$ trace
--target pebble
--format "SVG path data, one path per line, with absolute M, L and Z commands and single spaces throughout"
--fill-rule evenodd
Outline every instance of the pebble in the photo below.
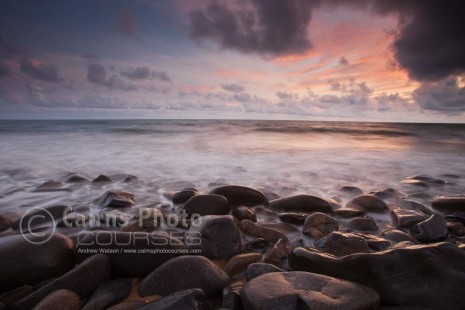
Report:
M 97 204 L 102 208 L 127 208 L 131 207 L 135 205 L 135 201 L 134 194 L 130 193 L 120 190 L 108 190 L 98 199 Z
M 275 272 L 283 272 L 284 270 L 275 266 L 275 265 L 270 264 L 266 263 L 253 263 L 248 266 L 246 272 L 246 278 L 248 282 L 252 279 L 264 274 Z
M 380 213 L 385 213 L 389 212 L 389 208 L 385 202 L 381 199 L 373 195 L 362 195 L 354 198 L 348 202 L 346 207 L 348 208 L 359 209 L 367 212 Z
M 315 212 L 330 213 L 334 210 L 331 205 L 327 200 L 311 195 L 298 195 L 294 196 L 276 199 L 269 202 L 268 206 L 272 209 L 277 211 L 290 212 L 296 212 L 311 213 Z
M 239 221 L 246 219 L 252 221 L 252 222 L 256 222 L 257 221 L 257 217 L 255 213 L 251 208 L 244 206 L 237 206 L 239 207 L 235 207 L 232 211 L 232 215 Z
M 97 288 L 89 298 L 82 310 L 102 310 L 106 309 L 111 306 L 117 304 L 127 297 L 131 291 L 131 287 L 132 283 L 127 279 L 117 279 L 102 284 Z
M 402 228 L 408 228 L 425 220 L 428 216 L 422 212 L 420 211 L 412 210 L 396 209 L 392 211 L 391 210 L 390 215 L 392 223 L 395 227 Z
M 91 180 L 85 176 L 81 174 L 71 174 L 65 179 L 65 183 L 75 183 L 88 182 Z
M 283 213 L 279 214 L 279 219 L 283 222 L 296 225 L 303 225 L 305 221 L 309 214 L 307 213 L 294 213 L 290 212 L 292 213 Z
M 326 236 L 332 232 L 339 229 L 339 225 L 337 221 L 332 217 L 320 212 L 315 212 L 307 217 L 305 221 L 303 226 L 302 233 L 316 239 L 317 240 Z
M 362 232 L 377 232 L 379 229 L 378 225 L 377 225 L 375 220 L 373 218 L 366 216 L 362 217 L 352 219 L 348 222 L 347 222 L 346 226 L 354 230 Z
M 188 289 L 176 292 L 161 299 L 148 304 L 136 309 L 141 310 L 197 310 L 204 309 L 205 298 L 205 294 L 202 290 L 197 288 Z
M 286 235 L 276 229 L 264 227 L 249 220 L 243 220 L 238 223 L 238 227 L 245 233 L 249 235 L 264 239 L 265 240 L 270 243 L 275 243 L 281 239 L 287 242 L 289 241 Z
M 339 257 L 356 253 L 370 253 L 369 248 L 367 243 L 365 239 L 361 237 L 354 234 L 348 233 L 342 233 L 336 231 L 316 241 L 315 242 L 315 247 L 319 250 Z
M 433 200 L 432 204 L 432 208 L 445 214 L 460 214 L 465 215 L 465 195 L 454 195 L 452 196 L 440 196 Z
M 171 198 L 173 203 L 176 204 L 183 204 L 187 202 L 191 198 L 200 194 L 195 188 L 185 188 L 173 194 L 172 198 Z
M 200 236 L 189 241 L 189 246 L 193 248 L 198 248 L 201 250 L 201 254 L 211 259 L 226 259 L 240 253 L 242 245 L 241 240 L 241 235 L 236 225 L 235 219 L 229 215 L 217 216 L 209 215 L 200 217 L 201 225 L 199 226 L 191 226 L 189 230 L 189 235 L 195 234 Z
M 443 217 L 437 214 L 434 214 L 426 220 L 415 225 L 410 228 L 411 235 L 419 241 L 425 243 L 443 241 L 447 236 L 448 230 L 446 221 Z
M 215 194 L 223 196 L 227 199 L 229 204 L 235 206 L 239 205 L 252 206 L 266 204 L 267 200 L 263 192 L 257 190 L 252 188 L 242 186 L 232 185 L 225 185 L 216 188 L 211 191 L 210 194 Z
M 224 269 L 225 272 L 233 279 L 238 279 L 245 275 L 245 270 L 250 264 L 258 262 L 262 260 L 263 255 L 258 253 L 244 253 L 232 257 L 228 262 Z
M 224 197 L 219 195 L 213 194 L 209 194 L 207 195 L 198 195 L 194 196 L 187 201 L 182 208 L 187 214 L 190 218 L 193 214 L 197 214 L 201 216 L 208 215 L 225 215 L 229 213 L 230 209 L 228 204 L 228 200 Z

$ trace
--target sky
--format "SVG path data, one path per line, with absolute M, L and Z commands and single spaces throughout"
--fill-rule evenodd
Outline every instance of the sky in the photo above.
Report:
M 89 119 L 123 118 L 228 119 L 288 119 L 435 122 L 465 122 L 465 24 L 460 1 L 416 0 L 169 0 L 33 1 L 1 0 L 0 5 L 0 119 Z

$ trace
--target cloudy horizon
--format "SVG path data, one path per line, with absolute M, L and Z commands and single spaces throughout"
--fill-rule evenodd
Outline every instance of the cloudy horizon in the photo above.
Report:
M 435 1 L 343 0 L 238 0 L 223 2 L 211 0 L 177 1 L 6 1 L 0 3 L 0 119 L 100 119 L 104 118 L 251 119 L 286 119 L 433 122 L 465 122 L 465 38 L 463 34 L 465 23 L 461 17 L 460 3 Z

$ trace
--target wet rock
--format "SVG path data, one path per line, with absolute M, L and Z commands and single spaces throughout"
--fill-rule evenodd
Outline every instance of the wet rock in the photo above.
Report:
M 283 241 L 288 242 L 288 237 L 276 229 L 268 228 L 264 227 L 249 220 L 243 220 L 238 223 L 238 227 L 245 233 L 249 235 L 265 239 L 268 243 L 276 243 L 280 239 L 285 240 Z
M 235 207 L 232 211 L 232 215 L 239 221 L 246 219 L 252 221 L 252 222 L 256 222 L 257 221 L 257 217 L 255 213 L 252 209 L 245 206 L 238 206 L 240 207 Z
M 226 259 L 240 253 L 241 249 L 241 236 L 233 217 L 228 215 L 218 216 L 208 215 L 210 216 L 202 216 L 199 220 L 202 224 L 199 226 L 191 226 L 189 230 L 189 235 L 196 235 L 196 237 L 188 240 L 190 246 L 194 248 L 200 248 L 203 255 L 211 259 Z
M 139 290 L 140 296 L 159 295 L 165 296 L 183 290 L 197 288 L 202 289 L 207 297 L 212 297 L 220 293 L 228 284 L 230 280 L 228 275 L 211 261 L 203 256 L 181 256 L 168 261 L 156 269 L 145 278 L 141 283 Z
M 282 222 L 297 225 L 303 225 L 306 219 L 309 214 L 307 213 L 281 213 L 279 216 L 279 218 Z
M 399 242 L 393 245 L 391 248 L 392 249 L 406 248 L 407 247 L 413 246 L 416 244 L 410 241 L 401 241 L 403 242 Z
M 81 174 L 71 174 L 66 178 L 65 183 L 74 183 L 89 182 L 90 180 L 85 176 Z
M 51 293 L 44 298 L 40 303 L 35 306 L 33 310 L 81 310 L 81 301 L 78 295 L 74 292 L 70 290 L 64 289 L 60 289 Z
M 454 245 L 447 243 L 439 243 L 433 245 L 413 246 L 405 248 L 388 250 L 372 254 L 356 254 L 338 258 L 334 258 L 300 248 L 296 248 L 289 256 L 289 265 L 294 270 L 300 270 L 327 275 L 360 283 L 370 287 L 379 293 L 383 304 L 402 307 L 418 307 L 430 309 L 465 309 L 465 300 L 463 296 L 463 284 L 465 280 L 465 252 Z
M 371 195 L 362 195 L 354 198 L 350 201 L 347 204 L 347 208 L 359 209 L 368 212 L 380 213 L 384 213 L 389 212 L 389 208 L 385 202 L 381 199 L 375 196 Z
M 332 215 L 335 217 L 342 218 L 350 218 L 363 216 L 366 214 L 366 210 L 350 209 L 345 208 L 343 209 L 334 210 Z
M 404 199 L 400 199 L 399 204 L 403 210 L 404 209 L 418 211 L 428 215 L 431 215 L 435 213 L 433 212 L 422 204 L 417 202 Z
M 107 308 L 120 302 L 128 296 L 131 290 L 131 282 L 127 279 L 118 279 L 108 282 L 104 283 L 98 287 L 95 291 L 89 298 L 82 310 L 102 310 Z
M 413 179 L 405 179 L 401 181 L 402 184 L 418 186 L 418 187 L 427 188 L 429 187 L 428 184 L 422 181 Z
M 419 241 L 425 243 L 432 242 L 436 242 L 444 240 L 447 236 L 448 230 L 446 221 L 440 215 L 434 214 L 430 218 L 411 227 L 410 230 L 411 235 Z
M 352 186 L 342 186 L 339 190 L 343 195 L 345 197 L 350 197 L 350 198 L 361 195 L 364 193 L 360 188 Z
M 339 257 L 356 253 L 369 253 L 369 248 L 367 243 L 365 239 L 359 236 L 350 233 L 332 232 L 332 233 L 314 242 L 315 247 L 319 250 Z
M 182 204 L 187 202 L 191 198 L 200 194 L 195 188 L 186 188 L 182 190 L 173 194 L 172 198 L 172 202 L 176 204 Z
M 416 175 L 408 177 L 407 176 L 406 180 L 416 180 L 425 182 L 431 184 L 439 185 L 443 185 L 447 183 L 446 182 L 440 179 L 425 175 Z
M 298 212 L 309 213 L 318 212 L 327 213 L 331 213 L 333 209 L 331 205 L 328 201 L 318 197 L 311 195 L 298 195 L 294 196 L 276 199 L 269 202 L 269 208 L 279 211 L 288 212 Z
M 252 279 L 264 274 L 275 272 L 281 272 L 285 271 L 280 268 L 279 268 L 274 265 L 266 263 L 253 263 L 248 266 L 246 272 L 246 278 L 248 282 Z
M 302 233 L 316 239 L 317 240 L 321 238 L 326 236 L 332 232 L 338 230 L 339 226 L 338 222 L 333 218 L 323 213 L 319 212 L 315 212 L 307 217 L 303 226 Z
M 223 196 L 227 198 L 229 205 L 240 205 L 251 206 L 265 204 L 267 200 L 264 194 L 260 191 L 248 187 L 232 185 L 227 185 L 214 188 L 209 194 L 215 194 Z
M 117 227 L 122 225 L 128 221 L 131 220 L 131 216 L 128 214 L 115 209 L 104 209 L 102 210 L 101 210 L 98 216 L 103 227 L 109 228 L 113 227 Z
M 204 309 L 205 297 L 204 292 L 200 289 L 195 288 L 193 289 L 188 289 L 173 293 L 159 300 L 158 300 L 136 309 L 141 310 L 193 310 L 199 310 Z
M 164 214 L 157 209 L 153 208 L 141 208 L 136 214 L 133 219 L 127 222 L 121 226 L 121 230 L 126 232 L 137 231 L 145 231 L 149 232 L 154 230 L 159 227 L 164 218 Z
M 375 235 L 369 234 L 354 233 L 354 235 L 361 237 L 365 239 L 369 248 L 374 251 L 381 251 L 385 250 L 389 248 L 391 244 L 389 241 L 383 238 L 379 237 Z
M 447 222 L 448 231 L 455 235 L 460 236 L 465 236 L 465 226 L 463 223 L 459 222 Z
M 394 243 L 402 242 L 404 241 L 415 242 L 413 238 L 411 236 L 404 232 L 399 230 L 388 230 L 381 233 L 381 236 L 393 242 Z
M 69 213 L 60 220 L 57 225 L 60 227 L 86 227 L 86 226 L 90 219 L 89 215 L 82 214 L 80 213 L 72 212 L 70 213 Z
M 73 291 L 82 299 L 87 297 L 103 282 L 110 276 L 110 260 L 105 254 L 97 254 L 90 257 L 73 269 L 62 276 L 46 284 L 15 304 L 15 309 L 30 309 L 49 294 L 59 289 L 65 289 Z
M 25 284 L 36 284 L 47 279 L 59 276 L 63 274 L 74 267 L 75 262 L 73 241 L 61 234 L 54 234 L 49 241 L 42 244 L 32 244 L 20 235 L 15 235 L 3 237 L 0 242 L 0 292 L 4 292 L 16 288 Z M 43 238 L 37 237 L 30 235 L 26 235 L 27 239 L 36 242 L 44 242 Z
M 282 272 L 268 273 L 255 278 L 245 284 L 240 294 L 245 310 L 274 309 L 336 309 L 374 309 L 380 304 L 380 296 L 373 290 L 363 285 L 352 282 L 321 275 L 298 271 L 294 272 Z
M 199 214 L 200 216 L 209 215 L 224 215 L 228 214 L 230 210 L 227 199 L 219 195 L 210 194 L 206 195 L 198 195 L 193 197 L 186 202 L 182 208 L 186 212 L 189 217 L 195 214 Z
M 11 227 L 12 223 L 10 220 L 2 215 L 0 215 L 0 232 L 2 232 L 6 230 Z
M 130 232 L 92 231 L 84 234 L 78 239 L 76 261 L 81 262 L 90 256 L 94 255 L 95 251 L 104 251 L 106 255 L 110 258 L 112 275 L 120 277 L 144 277 L 169 259 L 182 255 L 175 252 L 181 252 L 186 250 L 186 245 L 180 240 L 176 238 L 170 237 L 166 234 L 139 232 Z M 128 249 L 135 250 L 141 252 L 128 254 L 123 252 Z M 154 251 L 159 251 L 156 255 L 144 250 L 149 248 Z
M 233 279 L 239 279 L 244 273 L 246 269 L 250 264 L 258 262 L 262 259 L 263 255 L 258 253 L 246 253 L 240 254 L 235 256 L 230 259 L 224 269 L 225 272 Z
M 376 222 L 373 218 L 366 216 L 365 217 L 361 217 L 352 219 L 346 224 L 347 226 L 348 227 L 354 230 L 362 232 L 375 232 L 379 230 L 379 228 L 376 223 Z
M 135 205 L 134 194 L 130 193 L 120 190 L 108 190 L 100 197 L 97 203 L 100 207 L 105 208 L 127 208 Z
M 0 302 L 2 302 L 6 305 L 10 307 L 11 307 L 11 305 L 23 298 L 32 293 L 34 289 L 34 287 L 30 285 L 25 285 L 12 290 L 7 292 L 0 295 Z M 0 309 L 2 309 L 1 306 Z
M 93 180 L 92 179 L 92 184 L 97 185 L 101 185 L 108 184 L 112 183 L 112 181 L 108 176 L 104 175 L 99 175 L 98 177 Z
M 35 228 L 43 226 L 48 224 L 53 225 L 55 220 L 59 220 L 66 215 L 72 211 L 72 208 L 62 205 L 57 205 L 44 208 L 33 208 L 27 211 L 27 213 L 13 223 L 12 228 L 17 231 L 21 227 L 22 229 Z
M 222 309 L 237 310 L 243 310 L 240 294 L 241 289 L 242 291 L 243 282 L 236 282 L 231 284 L 223 289 L 222 298 Z
M 138 180 L 137 176 L 132 175 L 128 175 L 126 176 L 125 176 L 122 182 L 125 183 L 138 183 L 139 180 Z
M 288 244 L 283 239 L 279 239 L 274 245 L 274 246 L 269 249 L 266 253 L 263 258 L 263 262 L 278 266 L 280 265 L 282 261 L 286 259 L 288 255 L 290 250 Z
M 254 253 L 265 253 L 269 247 L 269 243 L 264 239 L 262 238 L 258 238 L 246 244 L 244 248 L 244 252 L 247 253 L 253 252 Z
M 390 215 L 392 223 L 395 227 L 402 228 L 408 228 L 412 226 L 425 220 L 428 216 L 423 213 L 419 211 L 411 210 L 396 209 L 392 211 L 391 210 Z
M 433 200 L 432 204 L 432 208 L 445 214 L 460 214 L 465 215 L 465 195 L 454 195 L 452 196 L 440 196 Z
M 35 188 L 34 191 L 35 192 L 50 192 L 61 191 L 70 192 L 71 190 L 72 189 L 64 188 L 63 187 L 63 183 L 52 180 L 48 180 Z

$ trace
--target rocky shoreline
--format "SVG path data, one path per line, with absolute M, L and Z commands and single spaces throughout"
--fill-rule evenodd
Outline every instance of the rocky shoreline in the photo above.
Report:
M 355 186 L 343 186 L 335 196 L 323 197 L 303 193 L 282 197 L 269 190 L 226 184 L 213 184 L 208 191 L 200 191 L 193 185 L 181 183 L 171 186 L 172 190 L 156 190 L 160 201 L 152 201 L 144 195 L 146 188 L 152 187 L 129 175 L 89 177 L 81 174 L 70 174 L 60 180 L 45 180 L 39 184 L 28 181 L 3 191 L 1 197 L 10 204 L 19 193 L 30 203 L 16 208 L 0 207 L 0 309 L 226 309 L 465 309 L 465 255 L 465 194 L 434 195 L 427 189 L 434 188 L 434 194 L 462 179 L 458 176 L 446 175 L 444 179 L 421 175 L 402 180 L 406 193 L 391 188 L 366 193 Z M 47 203 L 57 197 L 69 204 Z

